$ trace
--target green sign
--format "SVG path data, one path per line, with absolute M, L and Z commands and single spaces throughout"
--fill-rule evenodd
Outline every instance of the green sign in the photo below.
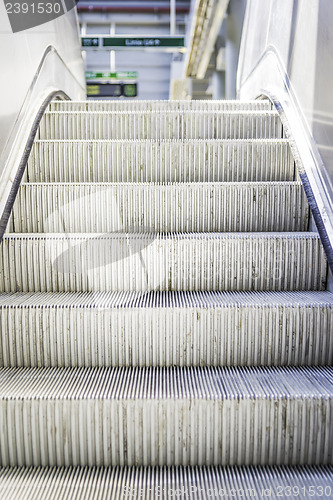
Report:
M 156 48 L 161 47 L 184 47 L 184 37 L 111 37 L 103 37 L 103 41 L 102 43 L 103 47 L 119 47 L 138 48 L 152 47 Z
M 99 37 L 82 37 L 81 40 L 82 47 L 98 47 L 99 43 Z
M 100 78 L 121 80 L 126 79 L 137 79 L 138 75 L 136 71 L 131 71 L 109 72 L 96 72 L 88 71 L 85 73 L 86 79 L 100 79 Z
M 145 48 L 183 48 L 185 45 L 185 41 L 184 37 L 163 36 L 161 37 L 138 37 L 130 36 L 126 37 L 112 36 L 102 36 L 86 37 L 82 37 L 82 47 L 89 48 L 87 47 L 94 48 Z

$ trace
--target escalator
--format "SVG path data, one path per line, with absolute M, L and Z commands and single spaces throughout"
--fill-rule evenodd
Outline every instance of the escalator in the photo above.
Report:
M 279 115 L 267 100 L 251 101 L 52 102 L 43 116 L 0 248 L 0 412 L 2 425 L 0 453 L 0 489 L 2 498 L 58 498 L 72 496 L 86 498 L 218 498 L 249 490 L 249 496 L 287 496 L 291 486 L 304 498 L 332 495 L 333 413 L 333 293 L 328 290 L 328 265 Z

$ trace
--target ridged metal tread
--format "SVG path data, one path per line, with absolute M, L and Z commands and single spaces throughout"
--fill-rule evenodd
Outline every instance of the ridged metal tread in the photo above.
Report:
M 115 233 L 95 234 L 91 233 L 65 234 L 50 233 L 46 234 L 17 233 L 4 235 L 0 250 L 0 292 L 33 291 L 148 291 L 155 290 L 206 291 L 223 290 L 228 291 L 281 290 L 322 290 L 326 288 L 327 262 L 318 233 L 296 233 Z
M 309 222 L 309 207 L 303 187 L 300 182 L 238 183 L 174 183 L 166 184 L 144 183 L 25 183 L 21 184 L 12 212 L 14 232 L 23 233 L 64 232 L 68 233 L 128 231 L 135 232 L 226 232 L 307 231 Z
M 0 455 L 1 465 L 250 465 L 327 465 L 333 462 L 333 429 L 331 423 L 333 407 L 333 369 L 328 367 L 238 368 L 6 368 L 0 369 L 0 413 L 2 424 Z
M 166 111 L 146 113 L 145 112 L 125 111 L 111 113 L 102 111 L 90 112 L 46 112 L 41 120 L 37 139 L 44 139 L 172 139 L 218 139 L 267 138 L 283 138 L 283 127 L 277 111 L 232 111 L 228 112 L 218 111 L 192 111 L 186 112 Z
M 97 293 L 34 293 L 0 294 L 0 325 L 2 332 L 0 347 L 0 366 L 152 366 L 295 365 L 328 365 L 333 363 L 333 292 L 235 292 L 231 293 L 213 292 Z
M 185 498 L 205 500 L 209 498 L 265 498 L 265 494 L 270 498 L 281 498 L 289 496 L 310 499 L 314 497 L 331 498 L 333 490 L 333 466 L 320 466 L 222 467 L 204 467 L 90 467 L 4 468 L 0 468 L 0 488 L 2 500 L 57 500 L 61 499 L 120 500 L 127 498 L 148 500 Z
M 33 182 L 176 182 L 267 181 L 292 181 L 295 176 L 294 162 L 288 141 L 284 139 L 244 139 L 239 140 L 164 140 L 160 141 L 148 140 L 72 140 L 35 140 L 28 162 L 28 179 Z
M 0 382 L 0 411 L 5 430 L 0 436 L 0 457 L 3 464 L 217 464 L 332 463 L 333 431 L 331 426 L 333 375 L 330 368 L 87 368 L 78 369 L 0 369 L 0 375 L 9 385 Z M 211 365 L 232 356 L 239 365 L 248 355 L 248 363 L 278 361 L 296 359 L 296 363 L 332 362 L 331 305 L 306 306 L 304 295 L 302 307 L 263 307 L 235 304 L 222 307 L 178 308 L 170 322 L 170 308 L 156 307 L 149 323 L 143 324 L 152 308 L 136 307 L 131 318 L 123 306 L 101 309 L 100 302 L 109 301 L 118 294 L 91 293 L 89 307 L 63 306 L 62 300 L 86 301 L 87 294 L 30 294 L 31 306 L 0 308 L 1 320 L 7 333 L 2 344 L 7 359 L 34 360 L 40 365 L 52 357 L 51 362 L 98 365 L 107 359 L 115 364 L 156 364 L 159 355 L 162 364 L 202 364 L 201 352 Z M 4 290 L 86 290 L 220 289 L 275 289 L 324 289 L 326 282 L 327 264 L 317 236 L 312 234 L 216 235 L 89 235 L 85 234 L 57 235 L 17 234 L 4 239 L 0 264 L 6 267 L 2 282 Z M 268 111 L 269 120 L 260 120 L 260 113 L 236 112 L 223 113 L 197 112 L 152 112 L 149 117 L 141 112 L 116 112 L 114 119 L 103 112 L 49 113 L 43 121 L 51 120 L 43 132 L 52 137 L 54 125 L 64 127 L 64 134 L 73 137 L 109 138 L 115 131 L 121 138 L 208 137 L 282 137 L 283 131 L 275 112 Z M 47 151 L 50 161 L 41 167 L 53 170 L 59 154 L 63 157 L 56 168 L 60 175 L 73 166 L 62 153 L 66 151 L 76 164 L 84 161 L 94 168 L 93 156 L 97 151 L 99 175 L 119 175 L 121 156 L 105 164 L 105 159 L 111 150 L 132 155 L 122 175 L 150 175 L 156 160 L 143 151 L 142 164 L 133 166 L 133 145 L 106 144 L 89 141 L 68 147 L 54 141 Z M 161 159 L 155 175 L 175 175 L 170 169 L 176 146 L 164 164 L 162 148 L 157 151 Z M 268 167 L 268 176 L 293 168 L 286 151 L 279 163 Z M 232 347 L 216 344 L 216 331 L 210 327 L 222 317 L 224 322 L 220 327 Z M 60 306 L 43 307 L 37 300 L 57 295 Z M 252 176 L 251 170 L 237 160 L 237 174 Z M 210 159 L 200 171 L 200 161 L 194 152 L 198 175 L 211 167 Z M 122 297 L 132 304 L 140 294 L 122 293 Z M 267 149 L 258 169 L 260 176 L 267 160 Z M 235 338 L 225 328 L 226 322 L 239 341 L 235 355 Z M 245 345 L 244 334 L 252 335 L 254 344 Z M 36 158 L 33 169 L 38 176 L 41 158 Z M 73 170 L 84 174 L 88 166 L 74 166 Z M 138 211 L 149 211 L 149 205 L 139 205 Z M 152 336 L 163 332 L 161 344 Z M 191 339 L 185 330 L 194 326 Z M 89 216 L 94 217 L 97 213 L 94 205 Z M 279 337 L 273 340 L 274 324 Z M 126 337 L 126 328 L 131 329 L 131 338 Z M 141 294 L 142 299 L 152 296 L 159 294 Z M 131 219 L 126 229 L 134 229 Z M 107 343 L 107 335 L 111 336 L 113 344 Z M 50 192 L 58 186 L 46 186 Z M 240 123 L 241 113 L 247 123 Z M 100 333 L 96 343 L 96 326 Z M 164 293 L 162 298 L 177 294 Z M 96 227 L 102 232 L 109 227 Z M 115 225 L 112 230 L 123 231 Z
M 164 100 L 142 100 L 138 101 L 110 100 L 65 101 L 54 101 L 50 103 L 48 111 L 106 111 L 110 112 L 121 111 L 130 111 L 141 110 L 147 112 L 162 110 L 178 110 L 182 111 L 189 110 L 210 111 L 218 110 L 229 111 L 246 110 L 250 111 L 267 110 L 272 110 L 272 103 L 268 100 L 260 100 L 245 101 L 229 100 L 174 100 L 170 101 Z

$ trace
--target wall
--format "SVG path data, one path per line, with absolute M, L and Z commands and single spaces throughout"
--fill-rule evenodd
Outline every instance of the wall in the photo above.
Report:
M 225 99 L 236 99 L 236 79 L 241 38 L 246 7 L 246 0 L 230 0 L 226 22 L 225 60 L 226 71 L 225 84 Z

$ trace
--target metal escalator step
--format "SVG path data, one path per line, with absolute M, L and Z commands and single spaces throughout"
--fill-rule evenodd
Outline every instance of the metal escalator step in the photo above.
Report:
M 270 368 L 28 368 L 12 368 L 0 369 L 0 411 L 2 426 L 2 442 L 0 450 L 1 465 L 242 465 L 323 465 L 332 464 L 333 452 L 333 430 L 331 424 L 333 405 L 333 369 L 328 367 Z
M 294 162 L 287 139 L 282 139 L 262 140 L 190 140 L 186 141 L 168 140 L 159 141 L 127 140 L 110 141 L 100 140 L 78 140 L 72 141 L 62 140 L 38 140 L 34 143 L 28 164 L 28 177 L 31 182 L 182 182 L 261 181 L 292 181 L 294 177 Z
M 54 500 L 70 498 L 96 500 L 119 500 L 126 498 L 149 500 L 177 498 L 201 500 L 208 498 L 263 498 L 268 497 L 275 498 L 287 496 L 292 492 L 293 496 L 305 498 L 319 497 L 330 498 L 332 494 L 333 466 L 276 466 L 266 467 L 258 466 L 238 467 L 222 466 L 180 467 L 52 467 L 0 468 L 0 487 L 2 500 L 25 500 L 29 499 L 40 500 Z
M 155 290 L 206 291 L 223 290 L 227 291 L 282 290 L 323 290 L 326 285 L 327 262 L 318 234 L 306 233 L 153 233 L 56 234 L 5 234 L 0 249 L 0 292 L 33 291 L 147 291 Z
M 333 294 L 329 292 L 234 292 L 230 293 L 212 292 L 165 292 L 143 293 L 127 292 L 97 293 L 34 293 L 0 294 L 0 325 L 2 332 L 2 340 L 0 344 L 0 366 L 204 366 L 316 365 L 333 364 Z
M 100 100 L 78 101 L 54 101 L 50 103 L 48 111 L 106 111 L 110 112 L 121 111 L 141 111 L 150 112 L 159 110 L 164 111 L 173 110 L 186 111 L 190 110 L 209 111 L 223 110 L 224 111 L 256 111 L 261 110 L 268 111 L 272 109 L 272 105 L 270 100 L 260 100 L 248 101 L 226 100 L 185 100 L 181 101 L 153 100 L 128 101 L 120 100 Z
M 223 139 L 262 138 L 283 138 L 282 124 L 277 111 L 232 111 L 228 112 L 218 111 L 176 111 L 146 112 L 124 111 L 111 113 L 102 111 L 88 112 L 46 112 L 41 120 L 38 139 L 176 139 Z
M 307 231 L 309 221 L 309 210 L 306 195 L 301 183 L 291 182 L 255 183 L 171 183 L 167 185 L 150 183 L 106 183 L 63 184 L 53 183 L 27 183 L 21 185 L 13 210 L 13 227 L 17 233 L 40 233 L 47 232 L 64 233 L 129 231 L 134 232 L 225 232 L 278 231 Z

